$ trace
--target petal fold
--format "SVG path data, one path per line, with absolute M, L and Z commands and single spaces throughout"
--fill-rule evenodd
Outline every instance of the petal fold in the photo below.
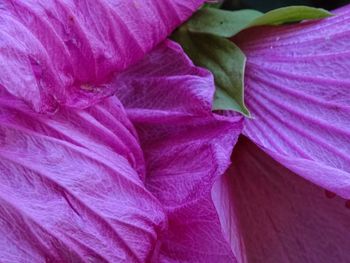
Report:
M 246 102 L 253 115 L 253 119 L 246 121 L 244 130 L 245 134 L 271 156 L 299 175 L 322 187 L 338 194 L 345 198 L 350 199 L 350 97 L 350 78 L 348 73 L 350 69 L 350 29 L 348 25 L 350 18 L 350 5 L 334 12 L 336 16 L 315 22 L 303 22 L 299 24 L 279 27 L 267 27 L 251 29 L 241 33 L 233 40 L 239 47 L 243 49 L 248 59 L 245 77 L 246 93 Z
M 240 132 L 242 127 L 241 117 L 225 117 L 211 113 L 214 90 L 213 78 L 209 72 L 194 66 L 184 54 L 178 45 L 170 41 L 166 41 L 150 54 L 138 65 L 121 76 L 117 83 L 117 95 L 125 106 L 129 117 L 138 131 L 147 166 L 146 179 L 146 186 L 161 202 L 167 214 L 169 225 L 162 242 L 160 262 L 236 262 L 236 258 L 222 232 L 220 222 L 211 195 L 211 190 L 215 181 L 222 175 L 230 163 L 229 156 Z
M 113 97 L 86 109 L 73 109 L 62 106 L 55 114 L 47 116 L 33 112 L 27 105 L 4 89 L 0 89 L 0 181 L 1 189 L 0 200 L 0 245 L 7 249 L 0 251 L 0 257 L 12 262 L 30 261 L 35 262 L 83 262 L 87 261 L 112 262 L 227 262 L 236 262 L 236 257 L 224 235 L 211 195 L 213 184 L 224 172 L 230 164 L 229 156 L 242 128 L 242 118 L 221 116 L 211 113 L 214 88 L 212 74 L 193 65 L 177 44 L 165 41 L 143 59 L 125 72 L 114 78 L 110 85 L 116 90 L 117 98 Z
M 107 85 L 113 77 L 140 59 L 149 51 L 168 36 L 174 28 L 186 20 L 205 0 L 190 0 L 185 2 L 178 0 L 161 1 L 153 0 L 134 0 L 130 1 L 114 0 L 95 1 L 91 0 L 76 1 L 32 0 L 6 0 L 1 2 L 0 11 L 0 69 L 3 73 L 0 77 L 0 84 L 12 94 L 25 100 L 37 111 L 54 112 L 60 104 L 78 108 L 85 108 L 98 102 L 101 98 L 111 95 L 114 91 Z
M 232 240 L 237 240 L 242 252 L 242 262 L 264 262 L 268 263 L 283 262 L 308 262 L 312 263 L 349 262 L 350 256 L 348 252 L 350 248 L 350 217 L 349 210 L 344 205 L 343 199 L 339 197 L 327 198 L 323 189 L 305 180 L 270 157 L 252 142 L 242 136 L 235 148 L 232 157 L 233 163 L 217 186 L 223 190 L 216 200 L 217 205 L 226 204 L 225 209 L 217 209 L 222 220 L 230 218 L 232 223 L 226 225 L 226 232 L 230 235 Z M 225 190 L 227 194 L 222 195 Z
M 34 113 L 22 102 L 2 90 L 0 101 L 0 221 L 0 258 L 7 262 L 147 262 L 158 255 L 159 239 L 167 225 L 166 216 L 160 203 L 144 186 L 145 166 L 142 151 L 139 145 L 136 133 L 118 100 L 113 98 L 86 110 L 67 110 L 62 108 L 53 116 L 48 117 Z

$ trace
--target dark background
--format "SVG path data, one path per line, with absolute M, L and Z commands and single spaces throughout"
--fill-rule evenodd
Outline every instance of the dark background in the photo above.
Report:
M 343 6 L 350 3 L 350 0 L 225 0 L 223 7 L 225 9 L 230 9 L 230 10 L 247 8 L 261 10 L 259 11 L 265 12 L 277 8 L 285 6 L 296 5 L 305 5 L 324 8 L 330 10 Z

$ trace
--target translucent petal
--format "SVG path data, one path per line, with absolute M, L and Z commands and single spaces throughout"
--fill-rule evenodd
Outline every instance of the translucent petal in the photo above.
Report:
M 350 67 L 350 29 L 348 25 L 350 18 L 350 6 L 334 12 L 336 16 L 316 22 L 305 22 L 295 25 L 258 28 L 246 31 L 233 40 L 244 50 L 248 58 L 245 77 L 246 93 L 246 102 L 253 115 L 253 119 L 246 121 L 244 133 L 264 150 L 287 167 L 308 180 L 345 198 L 350 199 L 350 81 L 349 73 Z
M 226 225 L 225 229 L 231 240 L 235 240 L 241 250 L 242 258 L 241 262 L 250 262 L 254 263 L 263 262 L 269 263 L 284 262 L 300 262 L 319 263 L 340 262 L 344 263 L 350 261 L 350 256 L 348 252 L 350 248 L 350 216 L 349 209 L 345 207 L 343 198 L 337 197 L 331 199 L 327 198 L 323 189 L 307 181 L 274 160 L 246 138 L 242 137 L 236 146 L 232 157 L 233 163 L 221 181 L 217 183 L 218 189 L 224 190 L 227 194 L 215 199 L 220 217 L 224 221 L 230 218 L 232 223 Z M 228 204 L 224 209 L 219 209 L 222 203 Z M 213 194 L 218 196 L 218 192 Z

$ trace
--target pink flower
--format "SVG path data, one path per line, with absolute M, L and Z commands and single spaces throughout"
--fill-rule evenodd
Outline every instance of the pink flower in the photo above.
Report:
M 218 216 L 211 198 L 211 190 L 215 180 L 224 173 L 230 163 L 229 157 L 242 127 L 241 118 L 224 117 L 212 113 L 213 79 L 210 73 L 194 66 L 175 43 L 165 41 L 148 54 L 173 28 L 190 15 L 203 1 L 174 1 L 157 1 L 97 1 L 7 1 L 1 4 L 0 29 L 5 37 L 0 39 L 0 57 L 2 74 L 0 80 L 0 259 L 8 262 L 234 262 L 235 258 L 223 234 Z M 104 98 L 114 93 L 118 96 Z
M 234 262 L 235 258 L 227 242 L 223 236 L 220 224 L 211 196 L 211 190 L 214 183 L 225 171 L 230 163 L 229 156 L 241 130 L 241 118 L 222 117 L 211 112 L 214 89 L 212 77 L 208 72 L 193 66 L 178 45 L 167 41 L 153 52 L 148 55 L 146 59 L 122 75 L 116 83 L 118 96 L 127 110 L 127 114 L 137 129 L 146 163 L 146 187 L 155 195 L 162 205 L 167 215 L 168 228 L 163 235 L 159 262 Z
M 256 29 L 241 35 L 236 43 L 246 52 L 248 59 L 246 82 L 247 103 L 253 112 L 253 119 L 246 121 L 244 133 L 258 145 L 262 147 L 275 159 L 304 178 L 347 199 L 350 198 L 350 146 L 349 142 L 350 128 L 350 110 L 349 81 L 348 71 L 350 67 L 348 60 L 350 32 L 347 22 L 350 17 L 350 6 L 334 12 L 335 16 L 318 22 L 310 22 L 277 28 Z
M 115 91 L 108 85 L 116 75 L 137 61 L 164 39 L 180 24 L 186 20 L 205 0 L 188 0 L 185 5 L 182 0 L 157 1 L 153 0 L 109 0 L 99 1 L 81 0 L 77 1 L 69 0 L 65 1 L 41 0 L 15 1 L 5 0 L 0 2 L 0 26 L 1 38 L 0 69 L 2 73 L 0 77 L 0 84 L 12 94 L 25 100 L 38 112 L 54 111 L 62 104 L 77 108 L 85 108 L 94 104 Z
M 0 259 L 9 262 L 264 262 L 349 262 L 349 212 L 344 207 L 344 199 L 350 199 L 349 184 L 349 136 L 348 49 L 350 37 L 348 26 L 350 7 L 336 11 L 337 16 L 318 22 L 309 22 L 277 28 L 258 28 L 243 32 L 233 39 L 249 57 L 246 72 L 246 102 L 254 118 L 243 121 L 241 117 L 212 113 L 214 86 L 212 74 L 193 65 L 178 45 L 166 39 L 172 30 L 188 18 L 205 0 L 193 0 L 71 1 L 7 1 L 0 4 L 0 95 Z M 231 151 L 243 129 L 243 135 L 239 140 L 231 157 Z M 323 188 L 329 197 L 340 196 L 333 199 L 325 198 Z
M 318 262 L 322 263 L 335 262 L 348 262 L 350 258 L 348 251 L 350 246 L 349 236 L 350 232 L 349 210 L 344 205 L 344 199 L 337 197 L 330 199 L 326 197 L 323 189 L 303 178 L 273 159 L 256 145 L 245 137 L 241 137 L 234 150 L 232 158 L 233 164 L 222 179 L 216 184 L 213 190 L 213 195 L 223 227 L 239 262 Z
M 240 34 L 232 40 L 247 54 L 247 64 L 245 77 L 246 103 L 252 114 L 252 119 L 245 120 L 242 138 L 236 147 L 232 156 L 233 164 L 224 177 L 215 187 L 213 193 L 220 218 L 240 262 L 350 262 L 349 221 L 350 215 L 344 204 L 350 197 L 350 84 L 349 80 L 350 60 L 350 29 L 348 25 L 350 18 L 350 5 L 334 12 L 335 16 L 324 20 L 280 27 L 267 27 L 250 29 Z M 325 197 L 340 196 L 331 200 Z

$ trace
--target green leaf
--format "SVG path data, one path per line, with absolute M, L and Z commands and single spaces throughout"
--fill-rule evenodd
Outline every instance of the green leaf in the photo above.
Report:
M 287 23 L 298 22 L 304 20 L 316 19 L 320 19 L 332 16 L 332 14 L 325 9 L 308 7 L 306 6 L 288 6 L 290 7 L 285 7 L 273 10 L 256 19 L 251 23 L 250 23 L 249 27 L 255 26 L 268 25 L 279 25 Z
M 278 25 L 286 23 L 296 22 L 308 19 L 319 19 L 331 16 L 332 14 L 323 9 L 304 6 L 290 6 L 273 10 L 264 14 L 254 10 L 248 10 L 230 11 L 215 9 L 202 9 L 195 13 L 188 23 L 188 30 L 194 33 L 205 33 L 228 38 L 233 36 L 245 29 L 250 27 L 266 25 Z
M 173 39 L 182 45 L 185 51 L 196 65 L 206 68 L 213 73 L 216 86 L 216 92 L 214 100 L 214 109 L 226 109 L 237 111 L 247 116 L 251 116 L 244 103 L 244 96 L 243 85 L 244 71 L 246 59 L 242 51 L 232 42 L 226 39 L 212 35 L 207 34 L 193 33 L 189 32 L 185 25 L 173 34 Z
M 228 38 L 236 34 L 242 30 L 246 28 L 257 18 L 261 17 L 263 13 L 253 10 L 249 10 L 231 11 L 216 9 L 201 9 L 193 15 L 188 24 L 188 30 L 192 32 L 201 33 L 205 33 Z

